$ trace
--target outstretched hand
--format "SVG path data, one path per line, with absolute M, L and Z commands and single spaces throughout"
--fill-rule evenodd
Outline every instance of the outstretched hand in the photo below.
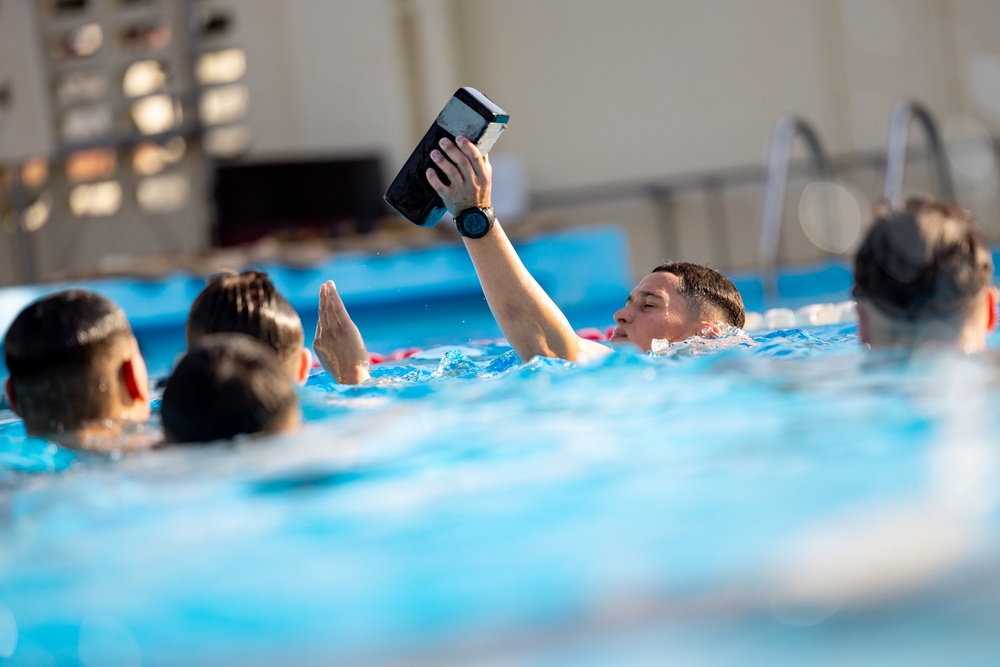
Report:
M 340 384 L 357 384 L 370 378 L 370 357 L 360 332 L 351 319 L 337 291 L 333 281 L 329 280 L 320 287 L 319 314 L 313 347 L 324 369 Z
M 464 137 L 458 136 L 454 142 L 444 137 L 439 142 L 440 149 L 431 151 L 430 157 L 451 182 L 446 186 L 433 168 L 428 169 L 426 174 L 428 182 L 442 199 L 448 211 L 454 216 L 468 208 L 487 208 L 491 206 L 492 168 L 486 155 L 482 154 L 474 144 Z

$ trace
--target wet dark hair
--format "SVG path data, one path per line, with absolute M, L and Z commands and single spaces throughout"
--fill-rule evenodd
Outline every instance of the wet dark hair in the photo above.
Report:
M 124 312 L 119 306 L 101 295 L 83 289 L 69 289 L 47 295 L 24 308 L 14 320 L 4 337 L 4 352 L 18 414 L 23 418 L 30 434 L 77 428 L 85 422 L 105 418 L 110 392 L 107 366 L 117 346 L 126 344 L 132 338 L 132 331 Z
M 902 211 L 891 211 L 882 204 L 855 257 L 853 293 L 856 299 L 864 299 L 891 319 L 909 322 L 925 320 L 946 320 L 959 316 L 971 306 L 976 296 L 991 283 L 993 272 L 992 256 L 978 229 L 978 222 L 968 210 L 927 198 L 909 199 Z
M 715 270 L 702 265 L 685 262 L 666 262 L 654 268 L 651 273 L 664 272 L 676 275 L 680 280 L 679 292 L 688 300 L 691 308 L 698 309 L 693 315 L 701 318 L 706 307 L 715 309 L 721 313 L 722 321 L 742 329 L 745 323 L 746 310 L 741 295 L 736 287 L 726 276 Z
M 260 341 L 244 334 L 229 333 L 205 336 L 193 345 L 178 363 L 168 380 L 161 400 L 161 415 L 166 440 L 172 443 L 198 443 L 229 439 L 242 434 L 265 434 L 280 431 L 299 407 L 294 386 L 276 356 Z
M 285 297 L 280 294 L 266 273 L 250 270 L 238 274 L 234 273 L 222 274 L 210 278 L 206 286 L 191 305 L 186 325 L 186 340 L 189 347 L 206 335 L 231 332 L 247 334 L 259 340 L 276 352 L 282 361 L 288 361 L 304 344 L 304 330 L 298 314 Z

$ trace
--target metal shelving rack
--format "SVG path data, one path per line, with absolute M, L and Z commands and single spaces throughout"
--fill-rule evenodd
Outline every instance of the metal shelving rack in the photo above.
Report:
M 211 136 L 244 119 L 246 112 L 245 88 L 238 86 L 246 63 L 227 38 L 234 14 L 207 0 L 38 0 L 34 5 L 38 52 L 24 56 L 38 58 L 44 79 L 45 109 L 51 144 L 46 154 L 3 164 L 5 191 L 15 221 L 21 283 L 56 277 L 67 270 L 102 264 L 106 271 L 116 255 L 199 252 L 210 244 Z M 212 73 L 212 65 L 224 51 L 237 59 L 228 79 Z

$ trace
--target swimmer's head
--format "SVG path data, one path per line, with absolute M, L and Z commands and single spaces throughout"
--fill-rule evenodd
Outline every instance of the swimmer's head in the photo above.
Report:
M 716 270 L 701 265 L 684 262 L 667 262 L 656 267 L 630 293 L 623 308 L 615 313 L 616 328 L 611 339 L 612 344 L 627 343 L 637 346 L 644 351 L 650 350 L 654 340 L 667 340 L 675 342 L 708 332 L 716 332 L 721 324 L 742 327 L 745 321 L 745 308 L 740 293 L 730 280 Z
M 735 285 L 723 274 L 706 266 L 685 262 L 667 262 L 654 268 L 653 272 L 664 272 L 679 276 L 679 291 L 688 301 L 689 319 L 720 322 L 739 328 L 744 327 L 746 312 L 742 297 Z
M 10 373 L 6 388 L 12 407 L 23 418 L 28 434 L 46 436 L 64 442 L 80 429 L 97 422 L 144 421 L 149 417 L 149 389 L 146 368 L 124 311 L 107 298 L 86 290 L 72 289 L 50 294 L 27 306 L 14 320 L 4 338 L 5 360 Z
M 206 335 L 231 332 L 247 334 L 261 341 L 276 353 L 292 379 L 301 385 L 306 381 L 311 364 L 310 352 L 304 346 L 304 330 L 298 314 L 288 301 L 276 288 L 266 273 L 251 270 L 240 273 L 227 273 L 212 277 L 191 306 L 186 325 L 186 340 L 189 347 Z
M 853 293 L 858 303 L 860 338 L 872 346 L 895 345 L 911 346 L 923 341 L 957 343 L 966 349 L 984 347 L 986 333 L 996 327 L 996 296 L 991 284 L 993 265 L 991 253 L 979 232 L 976 220 L 967 210 L 930 199 L 910 199 L 902 211 L 879 208 L 855 258 Z
M 295 388 L 277 357 L 260 341 L 244 334 L 229 333 L 205 336 L 191 346 L 169 377 L 162 397 L 161 414 L 166 440 L 171 443 L 200 443 L 229 439 L 241 435 L 271 434 L 291 430 L 299 426 L 301 419 Z

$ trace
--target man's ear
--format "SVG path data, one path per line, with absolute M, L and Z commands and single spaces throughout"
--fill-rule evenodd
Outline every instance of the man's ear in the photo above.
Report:
M 7 377 L 4 387 L 8 403 L 12 410 L 17 414 L 19 414 L 14 389 L 11 377 Z
M 123 384 L 131 399 L 135 401 L 148 402 L 149 398 L 149 383 L 147 371 L 142 358 L 137 355 L 134 355 L 122 362 L 121 371 L 120 371 Z
M 307 347 L 303 347 L 300 353 L 299 364 L 296 379 L 298 385 L 304 385 L 308 379 L 312 364 L 312 356 L 310 351 Z
M 864 304 L 857 300 L 856 305 L 856 310 L 858 322 L 858 335 L 862 344 L 870 344 L 870 323 L 867 308 Z
M 1000 303 L 1000 290 L 996 287 L 991 285 L 987 291 L 988 314 L 987 327 L 987 331 L 991 333 L 997 329 L 998 325 L 998 303 Z

